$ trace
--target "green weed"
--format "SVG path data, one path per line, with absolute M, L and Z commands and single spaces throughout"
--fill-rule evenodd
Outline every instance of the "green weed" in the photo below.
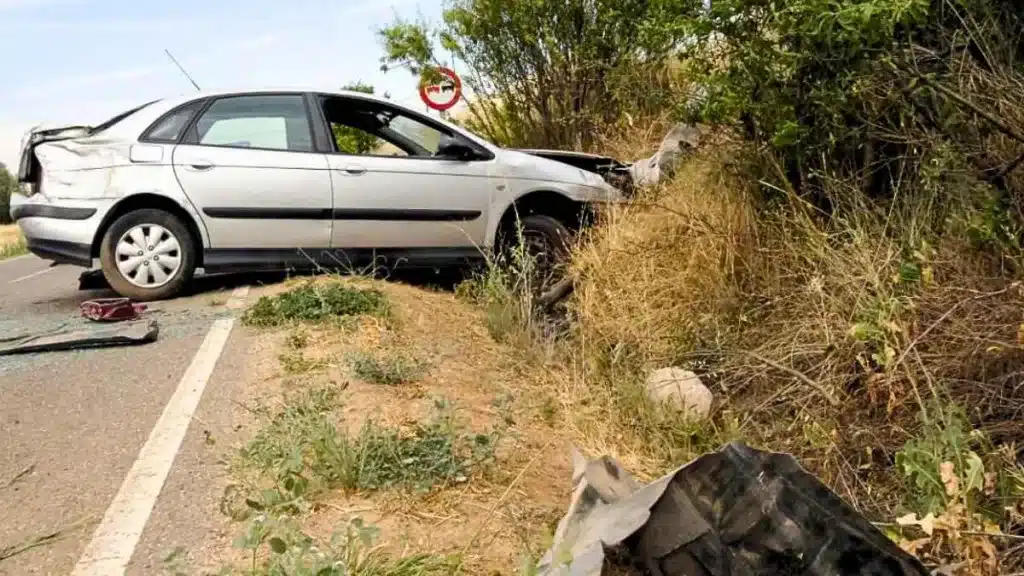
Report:
M 249 444 L 241 450 L 235 464 L 237 476 L 247 477 L 246 471 L 255 471 L 260 479 L 252 482 L 244 505 L 255 512 L 303 509 L 307 498 L 324 489 L 371 490 L 391 487 L 428 490 L 438 485 L 465 481 L 479 467 L 493 461 L 495 449 L 500 438 L 499 433 L 473 434 L 465 432 L 457 421 L 452 407 L 442 399 L 435 402 L 436 414 L 429 420 L 405 429 L 388 427 L 369 420 L 353 435 L 335 424 L 331 413 L 337 405 L 335 393 L 329 389 L 307 391 L 287 400 L 283 408 L 272 415 L 264 412 L 266 423 Z M 235 518 L 244 514 L 232 513 Z
M 279 355 L 280 363 L 285 374 L 293 375 L 300 374 L 305 374 L 322 368 L 327 364 L 323 360 L 313 359 L 306 357 L 301 350 L 295 350 Z
M 341 530 L 333 534 L 328 542 L 320 542 L 299 530 L 291 520 L 267 515 L 262 515 L 248 522 L 245 532 L 234 541 L 234 546 L 251 552 L 251 565 L 245 573 L 251 576 L 422 576 L 452 574 L 458 563 L 455 558 L 425 555 L 417 555 L 394 558 L 387 555 L 374 545 L 380 533 L 375 526 L 364 524 L 360 518 L 353 519 Z M 261 551 L 266 552 L 266 561 L 261 565 L 259 560 Z
M 307 322 L 321 322 L 337 318 L 364 315 L 385 316 L 388 310 L 388 305 L 385 295 L 378 290 L 355 288 L 339 283 L 321 284 L 309 283 L 273 297 L 263 296 L 243 315 L 243 322 L 249 325 L 263 327 L 273 327 L 296 321 Z
M 960 504 L 969 517 L 976 513 L 984 513 L 994 520 L 998 520 L 1003 511 L 998 502 L 1020 497 L 1013 474 L 1020 471 L 1014 465 L 1007 466 L 1007 460 L 993 445 L 982 430 L 973 429 L 963 409 L 954 404 L 944 404 L 935 401 L 927 412 L 922 412 L 922 428 L 918 436 L 908 441 L 896 457 L 896 465 L 906 479 L 908 499 L 912 508 L 923 513 L 938 514 Z
M 417 358 L 401 353 L 381 353 L 357 352 L 349 355 L 348 360 L 353 372 L 358 378 L 373 383 L 392 386 L 415 382 L 423 378 L 427 372 L 428 366 L 425 362 Z

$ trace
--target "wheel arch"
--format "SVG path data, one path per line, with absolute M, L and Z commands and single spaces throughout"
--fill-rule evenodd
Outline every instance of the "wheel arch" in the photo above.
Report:
M 500 245 L 503 234 L 515 229 L 516 222 L 527 216 L 535 214 L 550 216 L 558 220 L 575 233 L 588 224 L 592 215 L 591 207 L 585 202 L 574 200 L 562 193 L 551 190 L 536 190 L 523 195 L 517 198 L 506 207 L 494 230 L 494 244 L 496 248 Z
M 196 267 L 203 266 L 204 239 L 198 223 L 188 211 L 176 201 L 165 196 L 149 193 L 140 193 L 126 197 L 113 206 L 103 218 L 95 236 L 91 248 L 91 254 L 93 258 L 99 258 L 102 241 L 110 226 L 120 217 L 135 210 L 146 209 L 157 209 L 165 211 L 179 218 L 188 230 L 192 237 L 196 248 Z

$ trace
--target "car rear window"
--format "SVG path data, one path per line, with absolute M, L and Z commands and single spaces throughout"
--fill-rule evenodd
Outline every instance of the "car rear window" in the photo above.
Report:
M 143 109 L 157 102 L 159 100 L 154 100 L 141 105 L 119 114 L 102 123 L 95 126 L 90 130 L 89 134 L 94 135 L 102 132 L 108 129 Z

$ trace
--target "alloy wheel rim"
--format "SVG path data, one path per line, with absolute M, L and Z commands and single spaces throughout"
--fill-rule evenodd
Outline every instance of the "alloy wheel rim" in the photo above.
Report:
M 148 289 L 159 288 L 172 280 L 179 274 L 182 263 L 182 255 L 180 243 L 176 236 L 164 227 L 153 224 L 140 224 L 128 230 L 118 241 L 115 248 L 115 257 L 118 269 L 123 278 L 135 286 Z

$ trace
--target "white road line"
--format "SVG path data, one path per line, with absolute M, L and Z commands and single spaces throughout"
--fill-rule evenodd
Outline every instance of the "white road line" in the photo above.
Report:
M 131 559 L 179 450 L 208 381 L 225 346 L 235 322 L 235 318 L 223 318 L 215 321 L 152 431 L 88 545 L 72 572 L 72 576 L 122 576 Z
M 47 273 L 53 270 L 53 267 L 48 267 L 48 268 L 14 279 L 9 281 L 8 284 L 15 284 Z

